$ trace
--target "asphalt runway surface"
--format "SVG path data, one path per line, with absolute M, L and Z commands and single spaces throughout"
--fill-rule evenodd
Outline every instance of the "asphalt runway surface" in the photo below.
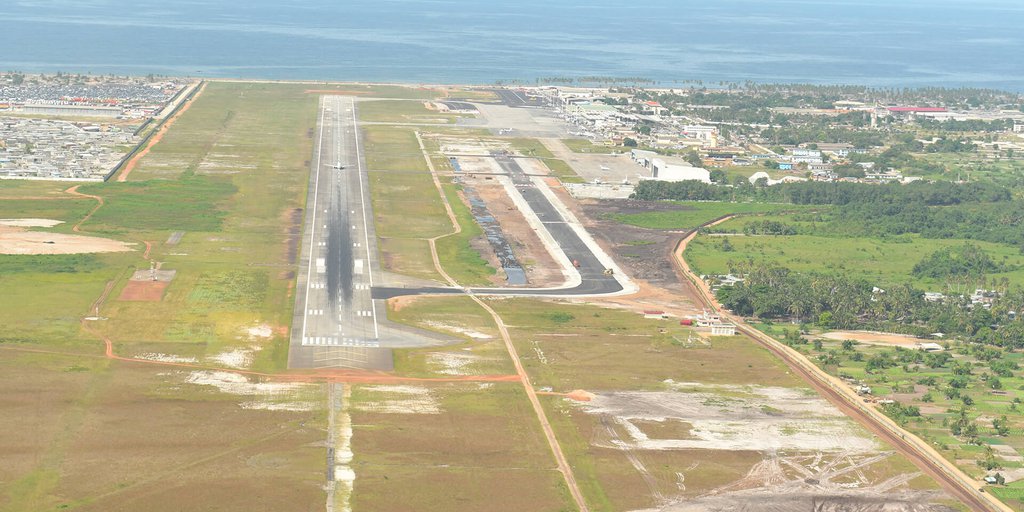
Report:
M 337 96 L 326 96 L 321 99 L 320 121 L 311 172 L 303 244 L 303 253 L 297 285 L 297 300 L 290 347 L 289 367 L 296 368 L 390 369 L 391 363 L 390 350 L 381 348 L 378 308 L 372 297 L 376 256 L 369 241 L 374 239 L 369 211 L 369 197 L 360 145 L 357 137 L 354 99 Z

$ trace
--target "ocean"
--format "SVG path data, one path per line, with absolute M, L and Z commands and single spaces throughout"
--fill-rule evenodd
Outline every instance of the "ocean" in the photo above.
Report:
M 696 80 L 711 85 L 721 82 L 798 82 L 903 87 L 936 86 L 990 87 L 1024 92 L 1024 3 L 1017 0 L 636 0 L 522 0 L 518 1 L 440 0 L 3 0 L 0 10 L 0 69 L 45 73 L 153 74 L 271 79 L 483 84 L 557 77 L 637 77 L 667 85 Z

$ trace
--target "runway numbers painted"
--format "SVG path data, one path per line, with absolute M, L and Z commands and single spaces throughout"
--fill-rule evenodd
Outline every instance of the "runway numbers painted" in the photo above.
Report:
M 310 316 L 320 316 L 324 315 L 324 310 L 320 309 L 311 309 L 307 311 Z
M 356 241 L 353 245 L 353 246 L 359 248 L 357 247 L 361 247 L 361 243 L 357 242 Z
M 365 317 L 369 317 L 373 316 L 372 312 L 370 311 L 358 311 L 356 316 Z
M 355 287 L 356 290 L 369 290 L 370 288 L 371 287 L 367 284 L 356 284 Z

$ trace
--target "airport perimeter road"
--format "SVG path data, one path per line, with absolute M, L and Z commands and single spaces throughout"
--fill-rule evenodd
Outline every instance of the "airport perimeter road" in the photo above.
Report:
M 318 128 L 311 168 L 304 234 L 288 366 L 295 368 L 390 369 L 390 351 L 380 348 L 380 329 L 377 306 L 370 293 L 374 284 L 375 256 L 368 192 L 360 144 L 356 128 L 355 105 L 352 97 L 326 96 L 321 99 Z

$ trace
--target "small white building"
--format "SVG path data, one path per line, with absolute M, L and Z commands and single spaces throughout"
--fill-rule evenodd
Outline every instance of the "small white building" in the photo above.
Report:
M 681 165 L 669 164 L 660 158 L 652 160 L 651 165 L 652 175 L 651 179 L 661 181 L 669 181 L 673 182 L 682 181 L 699 181 L 710 184 L 711 183 L 710 174 L 708 170 L 701 168 Z
M 711 325 L 711 335 L 716 336 L 732 336 L 736 334 L 736 326 L 731 323 L 718 323 Z

